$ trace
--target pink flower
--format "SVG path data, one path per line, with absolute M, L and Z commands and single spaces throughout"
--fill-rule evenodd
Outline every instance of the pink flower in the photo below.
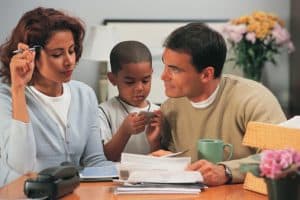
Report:
M 300 153 L 299 152 L 295 152 L 294 150 L 293 154 L 293 158 L 294 162 L 297 166 L 300 166 Z
M 252 44 L 254 44 L 256 40 L 256 34 L 254 32 L 250 32 L 246 34 L 246 38 L 249 42 L 250 40 Z
M 288 44 L 286 43 L 290 42 L 290 36 L 287 30 L 279 25 L 280 24 L 276 23 L 273 29 L 272 34 L 272 35 L 275 39 L 276 44 L 281 45 Z
M 288 53 L 290 53 L 296 50 L 295 49 L 295 48 L 292 42 L 290 41 L 287 46 L 288 50 Z
M 260 175 L 266 177 L 274 179 L 282 176 L 282 174 L 291 168 L 291 166 L 295 165 L 296 166 L 295 170 L 296 169 L 300 166 L 300 152 L 296 152 L 295 150 L 291 149 L 286 149 L 284 150 L 266 150 L 262 153 L 261 158 L 260 166 L 259 166 L 261 173 Z
M 243 34 L 246 33 L 247 29 L 246 30 L 246 25 L 242 24 L 238 25 L 234 25 L 227 23 L 229 24 L 227 24 L 223 27 L 223 31 L 224 33 L 227 37 L 227 38 L 235 43 L 237 43 L 241 41 L 243 37 Z

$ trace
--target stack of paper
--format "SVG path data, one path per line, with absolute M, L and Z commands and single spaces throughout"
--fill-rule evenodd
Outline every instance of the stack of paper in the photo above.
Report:
M 156 157 L 148 155 L 133 154 L 127 153 L 122 153 L 121 158 L 121 162 L 119 168 L 120 174 L 120 178 L 126 180 L 131 173 L 132 172 L 149 170 L 154 171 L 184 171 L 184 170 L 190 163 L 192 158 L 188 157 Z
M 124 184 L 124 185 L 117 187 L 115 191 L 116 194 L 131 194 L 135 193 L 152 194 L 160 193 L 187 194 L 192 194 L 199 193 L 204 186 L 202 183 L 203 179 L 202 175 L 196 171 L 186 171 L 185 169 L 191 161 L 191 157 L 155 157 L 147 155 L 143 155 L 123 153 L 121 157 L 121 162 L 119 168 L 120 172 L 120 178 Z
M 175 184 L 155 183 L 138 183 L 136 184 L 125 184 L 122 186 L 117 187 L 115 191 L 115 194 L 197 194 L 201 192 L 201 189 L 203 189 L 207 186 L 201 183 L 185 184 Z
M 199 172 L 195 171 L 187 171 L 181 170 L 183 171 L 161 170 L 163 171 L 157 170 L 137 170 L 139 171 L 135 171 L 131 172 L 127 182 L 132 183 L 141 183 L 139 182 L 148 183 L 194 183 L 203 182 L 203 178 Z

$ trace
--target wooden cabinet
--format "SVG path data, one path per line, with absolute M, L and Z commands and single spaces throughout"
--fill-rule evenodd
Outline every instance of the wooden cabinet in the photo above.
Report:
M 290 61 L 290 95 L 289 110 L 289 114 L 290 116 L 299 115 L 300 113 L 300 36 L 299 38 L 300 30 L 300 14 L 299 10 L 300 6 L 300 1 L 298 0 L 291 0 L 291 36 L 295 46 L 296 50 L 291 54 Z

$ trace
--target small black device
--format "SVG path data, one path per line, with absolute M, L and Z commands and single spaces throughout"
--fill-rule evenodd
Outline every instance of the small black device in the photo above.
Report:
M 67 165 L 60 166 L 47 168 L 38 173 L 37 179 L 27 179 L 24 184 L 24 191 L 25 195 L 29 198 L 40 198 L 47 197 L 47 199 L 57 199 L 67 194 L 72 193 L 74 189 L 80 184 L 79 178 L 79 174 L 77 169 L 75 166 Z

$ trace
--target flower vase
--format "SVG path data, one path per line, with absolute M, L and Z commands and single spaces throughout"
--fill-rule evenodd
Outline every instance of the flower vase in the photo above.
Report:
M 260 63 L 254 63 L 250 64 L 249 62 L 248 66 L 243 66 L 241 67 L 243 71 L 244 77 L 250 79 L 255 80 L 253 81 L 261 82 L 262 70 L 264 66 L 264 64 Z
M 300 200 L 300 193 L 299 188 L 300 190 L 300 185 L 299 180 L 300 180 L 299 176 L 295 177 L 289 177 L 278 179 L 273 179 L 265 178 L 266 186 L 267 184 L 268 199 L 271 200 Z

